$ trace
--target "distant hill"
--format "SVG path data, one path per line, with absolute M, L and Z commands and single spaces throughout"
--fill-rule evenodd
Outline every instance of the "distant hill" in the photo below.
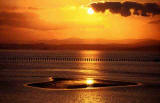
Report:
M 49 50 L 158 50 L 159 52 L 160 48 L 160 40 L 143 39 L 139 40 L 124 40 L 114 41 L 100 40 L 100 39 L 97 41 L 91 40 L 93 41 L 89 41 L 82 39 L 67 39 L 63 40 L 57 40 L 43 41 L 35 42 L 31 44 L 27 43 L 11 44 L 0 44 L 0 49 L 32 49 Z
M 152 43 L 150 44 L 155 43 L 160 43 L 160 40 L 145 39 L 131 39 L 117 40 L 113 40 L 99 39 L 83 39 L 73 38 L 69 38 L 67 39 L 59 40 L 55 39 L 49 40 L 43 40 L 33 42 L 36 43 L 53 44 L 59 44 L 57 45 L 62 44 L 132 44 L 139 43 L 137 44 L 141 43 L 139 44 Z

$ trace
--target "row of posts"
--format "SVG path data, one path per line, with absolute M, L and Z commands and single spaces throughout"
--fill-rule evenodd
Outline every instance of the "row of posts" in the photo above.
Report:
M 160 59 L 156 58 L 158 59 L 148 58 L 106 58 L 108 57 L 104 58 L 96 58 L 80 57 L 0 57 L 0 61 L 3 62 L 3 61 L 7 62 L 8 60 L 8 62 L 12 61 L 16 61 L 29 62 L 33 62 L 35 61 L 40 62 L 38 61 L 44 62 L 59 61 L 80 61 L 89 62 L 93 62 L 108 61 L 137 61 L 148 62 L 146 61 L 151 62 L 151 61 L 154 62 L 160 62 Z

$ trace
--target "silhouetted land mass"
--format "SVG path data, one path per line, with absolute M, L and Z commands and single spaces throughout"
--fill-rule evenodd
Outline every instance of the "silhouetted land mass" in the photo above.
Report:
M 19 49 L 32 50 L 144 50 L 142 51 L 146 50 L 148 51 L 153 50 L 160 51 L 160 40 L 148 40 L 150 39 L 142 40 L 144 39 L 138 40 L 126 40 L 130 42 L 126 43 L 125 44 L 125 40 L 122 41 L 110 42 L 107 43 L 107 42 L 103 44 L 99 42 L 101 41 L 99 40 L 98 39 L 98 44 L 96 43 L 85 43 L 88 41 L 79 39 L 73 39 L 71 43 L 71 39 L 67 40 L 58 41 L 58 39 L 55 43 L 55 41 L 49 42 L 51 41 L 44 41 L 40 43 L 38 42 L 35 43 L 35 42 L 31 44 L 32 43 L 16 43 L 4 44 L 0 44 L 0 49 L 6 49 L 11 50 L 15 49 L 15 50 Z M 104 40 L 100 40 L 103 42 L 105 42 Z M 117 42 L 119 43 L 116 43 Z
M 36 50 L 156 50 L 160 51 L 160 44 L 139 44 L 141 43 L 133 44 L 65 44 L 67 45 L 63 44 L 59 45 L 49 44 L 45 44 L 42 43 L 38 44 L 0 44 L 0 49 L 17 50 L 17 49 Z

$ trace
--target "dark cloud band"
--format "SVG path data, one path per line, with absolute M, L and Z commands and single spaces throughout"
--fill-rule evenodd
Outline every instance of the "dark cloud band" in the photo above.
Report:
M 160 15 L 160 5 L 159 5 L 155 3 L 143 3 L 145 4 L 134 2 L 127 1 L 122 3 L 120 2 L 108 2 L 102 3 L 98 2 L 96 3 L 92 3 L 91 6 L 96 12 L 106 12 L 104 11 L 108 10 L 112 13 L 118 14 L 122 14 L 121 15 L 126 17 L 132 15 L 131 10 L 133 10 L 133 15 L 149 16 Z
M 48 23 L 41 20 L 37 14 L 29 12 L 14 12 L 4 11 L 0 11 L 0 26 L 8 26 L 14 28 L 22 28 L 36 30 L 46 31 L 51 30 L 56 30 L 61 29 L 61 27 L 54 25 Z

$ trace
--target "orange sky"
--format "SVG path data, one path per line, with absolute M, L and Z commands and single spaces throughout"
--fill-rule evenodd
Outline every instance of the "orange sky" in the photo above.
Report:
M 19 42 L 36 41 L 42 40 L 63 39 L 71 38 L 92 39 L 104 39 L 108 40 L 139 39 L 160 39 L 160 29 L 159 31 L 160 23 L 159 15 L 151 17 L 134 16 L 134 15 L 127 17 L 123 17 L 118 14 L 113 14 L 108 10 L 104 13 L 99 13 L 95 12 L 92 14 L 88 14 L 89 4 L 101 0 L 43 0 L 0 0 L 0 39 L 1 43 Z M 158 2 L 158 0 L 140 0 L 143 2 Z M 108 1 L 120 1 L 118 0 L 105 0 Z

